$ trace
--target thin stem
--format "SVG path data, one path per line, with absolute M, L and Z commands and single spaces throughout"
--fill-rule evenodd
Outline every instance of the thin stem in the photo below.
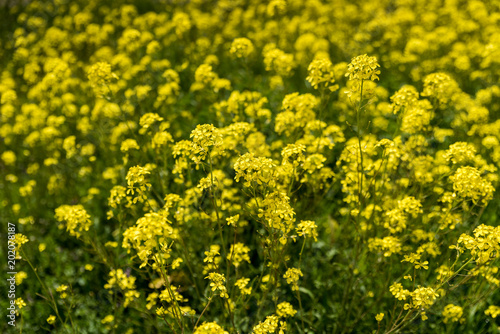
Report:
M 229 270 L 229 266 L 227 256 L 227 251 L 222 231 L 222 226 L 219 213 L 218 208 L 214 194 L 214 185 L 213 166 L 211 154 L 209 154 L 210 166 L 210 173 L 211 181 L 210 194 L 216 215 L 219 227 L 219 233 L 224 253 L 224 257 L 225 257 L 228 268 Z
M 167 321 L 164 315 L 162 317 L 165 322 L 174 333 L 175 334 L 177 334 L 177 332 L 173 326 Z
M 363 81 L 362 79 L 360 89 L 360 101 L 357 110 L 356 114 L 357 122 L 357 134 L 359 149 L 359 153 L 360 159 L 359 157 L 358 174 L 358 182 L 359 188 L 358 195 L 359 207 L 358 218 L 361 213 L 362 201 L 363 179 L 363 155 L 361 141 L 361 125 L 360 118 L 361 110 L 362 106 L 361 106 L 363 98 Z M 358 222 L 359 225 L 359 219 Z
M 163 265 L 157 255 L 155 255 L 156 260 L 158 265 L 160 268 L 162 276 L 169 291 L 171 297 L 174 302 L 175 307 L 174 308 L 175 315 L 179 326 L 181 329 L 182 333 L 184 333 L 184 325 L 182 319 L 182 313 L 179 306 L 171 287 L 170 283 L 164 269 Z
M 301 313 L 301 319 L 302 331 L 305 332 L 304 321 L 304 313 L 303 309 L 299 290 L 297 290 L 297 295 L 299 303 L 299 305 Z M 302 246 L 299 257 L 299 268 L 300 270 L 301 266 L 302 255 L 305 247 L 306 239 L 304 235 L 304 239 L 302 245 Z
M 213 296 L 208 299 L 208 302 L 200 315 L 194 327 L 195 329 L 198 325 L 198 324 L 202 317 L 205 312 L 210 304 Z
M 302 332 L 305 332 L 304 319 L 304 313 L 303 309 L 300 295 L 300 291 L 298 289 L 297 291 L 297 296 L 299 303 L 299 305 L 301 313 L 301 320 Z
M 29 265 L 35 274 L 38 280 L 46 294 L 50 297 L 50 300 L 52 304 L 51 306 L 52 308 L 55 312 L 58 318 L 63 325 L 65 324 L 60 315 L 54 298 L 52 294 L 45 285 L 39 276 L 36 269 L 34 267 L 29 259 L 24 252 L 20 249 L 19 248 L 20 253 L 21 253 L 23 258 L 27 261 Z M 45 299 L 48 301 L 47 297 Z

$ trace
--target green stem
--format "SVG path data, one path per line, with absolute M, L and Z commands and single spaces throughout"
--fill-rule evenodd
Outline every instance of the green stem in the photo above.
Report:
M 194 327 L 195 329 L 198 325 L 198 324 L 202 317 L 205 312 L 210 304 L 212 299 L 212 297 L 210 297 L 207 304 L 206 305 L 199 317 Z
M 50 298 L 51 303 L 52 303 L 51 307 L 55 312 L 58 318 L 63 325 L 65 324 L 60 315 L 54 298 L 52 294 L 45 285 L 39 276 L 36 269 L 34 267 L 29 259 L 24 252 L 20 249 L 19 248 L 20 253 L 21 253 L 23 258 L 27 261 L 29 265 L 35 274 L 44 291 Z
M 182 313 L 179 305 L 171 288 L 171 286 L 167 276 L 164 270 L 164 267 L 157 255 L 155 255 L 156 260 L 158 265 L 160 268 L 163 278 L 171 296 L 175 306 L 174 310 L 178 324 L 181 329 L 182 333 L 184 333 L 184 326 L 182 317 Z

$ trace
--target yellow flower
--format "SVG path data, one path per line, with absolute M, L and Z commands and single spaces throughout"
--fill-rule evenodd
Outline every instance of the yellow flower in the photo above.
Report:
M 126 178 L 128 186 L 127 193 L 133 195 L 137 192 L 137 195 L 134 197 L 133 202 L 134 204 L 138 202 L 144 202 L 147 198 L 146 191 L 150 189 L 151 185 L 147 180 L 146 176 L 150 174 L 151 172 L 147 167 L 137 166 L 129 168 Z
M 335 75 L 333 65 L 329 59 L 325 58 L 319 58 L 321 59 L 316 59 L 311 62 L 308 69 L 309 76 L 305 79 L 313 86 L 314 90 L 321 86 L 327 88 L 331 91 L 334 91 L 338 89 L 338 85 L 332 85 L 335 81 Z
M 424 79 L 424 88 L 421 96 L 428 96 L 432 98 L 435 98 L 440 105 L 446 104 L 452 99 L 454 94 L 458 93 L 459 89 L 457 84 L 451 77 L 444 73 L 438 72 L 440 73 L 434 73 L 427 75 Z
M 384 257 L 389 257 L 393 254 L 401 253 L 402 245 L 400 238 L 390 236 L 382 238 L 370 238 L 368 241 L 368 247 L 370 251 L 375 251 L 379 252 L 379 251 L 383 252 Z
M 27 273 L 23 271 L 20 271 L 16 273 L 15 277 L 16 285 L 21 285 L 25 278 L 26 279 L 28 277 Z
M 292 54 L 288 54 L 272 45 L 269 45 L 264 48 L 264 62 L 267 71 L 275 71 L 278 75 L 286 77 L 291 75 L 292 71 L 295 66 L 294 58 Z
M 105 289 L 112 289 L 117 287 L 123 291 L 128 290 L 135 290 L 135 284 L 136 278 L 133 276 L 125 274 L 122 269 L 115 269 L 117 270 L 112 269 L 109 274 L 109 278 L 108 282 L 104 286 Z
M 237 38 L 232 42 L 231 47 L 229 52 L 233 55 L 238 58 L 245 58 L 249 56 L 254 50 L 254 47 L 252 43 L 249 39 L 245 38 Z
M 433 288 L 419 287 L 421 288 L 414 289 L 416 290 L 411 293 L 412 299 L 412 307 L 416 309 L 421 308 L 427 308 L 431 306 L 439 295 L 437 294 Z
M 239 214 L 232 216 L 228 218 L 226 218 L 227 224 L 232 226 L 236 226 L 237 223 L 239 219 Z
M 453 164 L 461 164 L 471 162 L 473 162 L 477 151 L 474 145 L 470 143 L 462 142 L 457 142 L 451 145 L 450 145 L 448 150 L 446 151 L 445 156 L 446 160 L 450 161 L 451 160 Z
M 12 151 L 6 151 L 2 153 L 1 158 L 3 162 L 7 165 L 14 165 L 16 161 L 16 156 L 14 152 Z
M 19 250 L 23 244 L 27 243 L 29 240 L 26 236 L 20 233 L 16 233 L 14 238 L 14 242 L 16 246 L 16 249 Z
M 411 294 L 409 290 L 403 289 L 403 287 L 401 283 L 393 283 L 390 287 L 389 289 L 393 296 L 399 300 L 407 300 L 405 299 L 411 295 Z
M 237 243 L 232 245 L 231 246 L 230 251 L 228 255 L 228 260 L 230 260 L 235 267 L 238 268 L 241 263 L 241 262 L 245 261 L 249 263 L 250 263 L 250 258 L 248 254 L 250 250 L 250 248 L 246 246 L 242 243 Z
M 500 315 L 500 307 L 498 306 L 492 305 L 491 304 L 485 312 L 485 314 L 490 316 L 495 319 L 496 317 Z
M 109 86 L 112 81 L 118 79 L 117 75 L 112 72 L 110 63 L 98 62 L 90 67 L 87 73 L 88 78 L 92 87 L 97 95 L 100 96 L 109 89 Z
M 134 150 L 139 150 L 140 148 L 135 139 L 125 139 L 121 144 L 121 149 L 120 147 L 121 152 L 127 153 L 129 151 L 133 149 Z
M 364 81 L 370 81 L 372 82 L 379 79 L 380 70 L 377 70 L 380 66 L 377 61 L 377 57 L 370 57 L 365 54 L 352 58 L 351 63 L 348 64 L 347 71 L 345 75 L 350 81 L 352 85 L 351 89 L 346 92 L 350 99 L 354 94 L 361 94 L 361 89 L 363 86 L 365 97 L 370 92 L 369 85 L 362 86 Z
M 314 238 L 315 241 L 317 241 L 317 236 L 318 236 L 316 223 L 313 221 L 301 221 L 297 226 L 296 230 L 299 236 L 310 237 Z
M 90 217 L 85 210 L 82 205 L 63 205 L 55 209 L 55 215 L 56 219 L 60 222 L 66 222 L 66 230 L 69 231 L 70 235 L 75 236 L 78 238 L 81 234 L 81 232 L 88 231 L 92 223 L 91 222 Z
M 110 323 L 114 321 L 114 316 L 112 315 L 108 315 L 104 317 L 101 321 L 102 324 Z
M 50 315 L 47 319 L 48 320 L 46 320 L 48 324 L 52 325 L 55 324 L 56 318 L 54 315 Z
M 180 266 L 183 261 L 183 259 L 181 258 L 177 258 L 173 260 L 171 266 L 172 269 L 176 269 L 176 268 L 180 267 Z
M 465 167 L 458 168 L 454 175 L 449 178 L 453 184 L 453 189 L 457 194 L 459 196 L 467 200 L 472 200 L 476 204 L 485 204 L 493 198 L 494 188 L 490 182 L 482 178 L 478 169 L 474 167 L 467 166 Z
M 198 327 L 196 327 L 193 334 L 228 334 L 228 332 L 226 331 L 219 325 L 215 322 L 204 322 Z
M 380 313 L 376 315 L 375 318 L 377 322 L 381 322 L 382 321 L 384 317 L 384 313 Z
M 303 275 L 300 269 L 296 268 L 289 268 L 283 276 L 287 281 L 288 284 L 292 285 L 292 290 L 297 292 L 299 288 L 298 283 L 298 282 L 301 276 L 303 276 Z
M 17 306 L 19 310 L 20 310 L 27 305 L 22 298 L 17 298 L 15 301 L 15 303 Z
M 199 66 L 195 72 L 195 81 L 201 84 L 206 85 L 211 84 L 216 78 L 217 80 L 217 74 L 213 72 L 212 67 L 212 66 L 207 64 L 203 64 Z
M 271 315 L 266 317 L 265 321 L 261 322 L 253 328 L 252 333 L 255 334 L 262 334 L 275 333 L 275 332 L 278 327 L 279 318 L 275 315 Z
M 277 310 L 276 312 L 279 317 L 294 317 L 297 312 L 290 303 L 286 302 L 283 302 L 277 305 Z
M 252 153 L 246 153 L 238 158 L 234 165 L 234 168 L 236 172 L 235 180 L 239 183 L 240 178 L 244 178 L 245 181 L 244 186 L 249 187 L 254 184 L 259 185 L 271 183 L 275 180 L 275 165 L 272 159 L 261 157 L 257 157 Z
M 163 307 L 160 307 L 155 310 L 157 311 L 155 311 L 158 316 L 163 317 L 168 313 Z
M 68 289 L 68 286 L 63 284 L 56 288 L 56 291 L 60 293 L 61 300 L 62 299 L 63 299 L 67 298 L 67 294 L 66 290 Z
M 453 322 L 457 322 L 465 319 L 461 319 L 462 315 L 463 315 L 463 311 L 462 307 L 452 304 L 448 304 L 444 309 L 442 313 L 443 318 L 444 317 L 443 321 L 444 323 L 448 323 L 449 321 Z
M 210 275 L 206 277 L 207 280 L 207 278 L 211 281 L 210 285 L 212 291 L 218 291 L 220 296 L 223 298 L 229 298 L 225 285 L 225 278 L 223 274 L 213 272 L 208 274 Z
M 348 65 L 346 76 L 351 80 L 372 80 L 370 81 L 379 80 L 378 75 L 380 72 L 378 69 L 380 66 L 377 61 L 377 57 L 370 57 L 365 54 L 353 58 Z
M 250 281 L 250 279 L 248 278 L 240 278 L 242 279 L 238 279 L 235 283 L 235 287 L 236 285 L 240 290 L 243 296 L 244 295 L 250 295 L 252 290 L 252 287 L 246 287 Z
M 220 147 L 223 143 L 223 138 L 220 130 L 211 124 L 204 124 L 202 125 L 198 125 L 195 130 L 191 132 L 190 138 L 192 138 L 193 144 L 192 149 L 195 156 L 193 160 L 197 163 L 205 159 L 209 153 L 210 149 Z
M 474 237 L 463 233 L 459 238 L 456 245 L 449 246 L 452 249 L 456 249 L 460 252 L 464 252 L 465 250 L 469 250 L 473 258 L 480 264 L 484 264 L 494 260 L 500 256 L 500 244 L 498 241 L 500 238 L 500 226 L 495 227 L 482 224 L 473 230 Z
M 400 110 L 406 111 L 410 107 L 416 104 L 419 98 L 419 94 L 415 87 L 409 85 L 405 85 L 399 89 L 390 99 L 392 102 L 391 106 L 394 114 L 397 114 Z

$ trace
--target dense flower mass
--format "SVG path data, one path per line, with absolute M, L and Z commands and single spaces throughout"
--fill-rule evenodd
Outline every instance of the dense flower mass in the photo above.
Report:
M 3 222 L 16 297 L 0 300 L 0 306 L 16 316 L 16 331 L 66 333 L 193 333 L 197 334 L 278 333 L 497 333 L 499 324 L 500 250 L 499 209 L 500 155 L 500 5 L 497 1 L 383 0 L 377 1 L 255 0 L 185 1 L 129 0 L 36 0 L 2 2 L 0 31 L 0 218 Z
M 90 215 L 85 210 L 82 205 L 76 205 L 72 206 L 68 205 L 62 205 L 55 210 L 55 215 L 56 219 L 60 222 L 65 223 L 66 230 L 72 235 L 79 237 L 81 233 L 89 230 L 91 225 Z
M 230 52 L 232 54 L 236 56 L 234 57 L 240 58 L 244 58 L 249 56 L 254 51 L 254 47 L 252 43 L 249 39 L 245 38 L 236 38 L 231 45 Z
M 309 76 L 305 79 L 317 90 L 319 86 L 328 87 L 331 91 L 336 90 L 339 86 L 332 85 L 335 81 L 335 77 L 333 65 L 329 59 L 324 58 L 320 59 L 313 60 L 309 66 L 308 69 Z
M 444 317 L 443 321 L 446 323 L 450 322 L 456 322 L 460 321 L 462 322 L 465 320 L 462 318 L 463 312 L 463 308 L 459 306 L 451 304 L 448 304 L 444 309 L 442 313 L 443 317 Z
M 459 168 L 454 175 L 450 176 L 450 179 L 453 183 L 453 188 L 460 197 L 471 200 L 475 203 L 479 202 L 486 203 L 493 198 L 494 188 L 490 182 L 482 178 L 478 169 L 474 167 L 467 166 Z
M 98 95 L 103 93 L 106 89 L 109 89 L 109 86 L 112 81 L 119 78 L 111 71 L 111 64 L 103 62 L 98 62 L 90 67 L 88 71 L 88 78 L 92 87 Z

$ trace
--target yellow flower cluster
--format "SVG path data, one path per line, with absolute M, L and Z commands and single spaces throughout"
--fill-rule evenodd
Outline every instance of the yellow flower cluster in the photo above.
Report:
M 466 166 L 464 167 L 458 168 L 454 175 L 450 176 L 450 179 L 453 184 L 453 189 L 457 194 L 457 195 L 466 200 L 471 200 L 476 204 L 485 204 L 493 198 L 494 188 L 490 182 L 481 177 L 481 172 L 475 167 Z
M 221 298 L 229 298 L 225 284 L 225 278 L 223 274 L 212 272 L 207 277 L 210 281 L 210 286 L 212 291 L 217 291 L 219 294 Z
M 402 246 L 401 240 L 398 237 L 389 236 L 382 238 L 370 238 L 368 241 L 368 246 L 371 252 L 383 252 L 384 257 L 389 257 L 393 254 L 397 254 L 401 252 Z
M 287 243 L 287 237 L 289 233 L 293 229 L 295 221 L 295 213 L 289 202 L 289 197 L 284 192 L 274 191 L 274 192 L 267 194 L 263 200 L 259 209 L 258 217 L 261 219 L 264 225 L 274 230 L 279 231 L 279 237 L 280 243 L 285 244 Z
M 474 162 L 475 156 L 477 151 L 473 145 L 469 143 L 463 142 L 456 142 L 451 145 L 445 154 L 445 158 L 450 161 L 454 164 L 462 164 L 467 163 Z
M 370 57 L 365 54 L 353 58 L 348 65 L 347 70 L 346 77 L 353 81 L 363 81 L 367 80 L 372 81 L 379 80 L 380 69 L 379 71 L 378 69 L 380 66 L 377 61 L 376 57 Z
M 443 105 L 447 103 L 454 95 L 458 90 L 456 82 L 450 77 L 444 73 L 432 73 L 424 78 L 424 88 L 421 96 L 427 96 L 438 101 L 439 105 Z
M 325 58 L 317 59 L 312 61 L 308 68 L 309 76 L 305 78 L 312 86 L 314 89 L 318 89 L 321 85 L 322 88 L 327 88 L 331 91 L 334 91 L 338 89 L 338 85 L 332 85 L 335 81 L 335 76 L 334 72 L 333 65 L 329 59 Z
M 124 307 L 128 307 L 128 305 L 136 299 L 140 297 L 140 293 L 136 289 L 136 284 L 135 286 L 136 278 L 128 274 L 124 273 L 122 269 L 112 269 L 109 274 L 109 278 L 108 282 L 104 286 L 104 288 L 110 290 L 110 294 L 113 294 L 113 289 L 117 289 L 123 293 L 124 297 Z
M 126 178 L 128 187 L 127 188 L 127 195 L 129 194 L 133 195 L 137 193 L 132 202 L 135 203 L 138 201 L 142 202 L 148 199 L 145 193 L 152 185 L 146 181 L 146 176 L 151 173 L 149 168 L 140 166 L 134 166 L 128 170 Z
M 297 291 L 299 289 L 298 282 L 301 276 L 303 276 L 302 272 L 300 269 L 296 268 L 289 268 L 283 276 L 287 281 L 288 284 L 292 285 L 292 289 L 293 291 Z
M 262 322 L 255 326 L 252 331 L 252 334 L 266 334 L 275 333 L 278 327 L 279 319 L 276 315 L 273 315 L 266 317 L 265 321 Z
M 394 95 L 390 97 L 391 102 L 392 102 L 391 106 L 394 114 L 399 113 L 401 111 L 405 111 L 409 108 L 414 106 L 418 102 L 419 94 L 416 88 L 410 85 L 405 85 L 399 89 Z
M 20 233 L 18 233 L 14 235 L 14 237 L 13 241 L 15 245 L 17 251 L 18 250 L 19 250 L 23 244 L 27 243 L 29 240 L 26 236 Z M 17 280 L 17 275 L 16 278 Z
M 110 90 L 109 86 L 113 80 L 117 80 L 118 78 L 116 74 L 112 72 L 110 63 L 101 62 L 92 65 L 89 69 L 87 75 L 92 87 L 94 91 L 98 96 L 102 95 L 108 91 L 106 90 Z
M 485 312 L 485 314 L 490 316 L 495 319 L 496 317 L 500 315 L 500 307 L 498 306 L 492 305 L 491 304 Z
M 404 289 L 401 283 L 393 283 L 390 287 L 389 289 L 393 296 L 399 300 L 406 300 L 411 294 L 409 290 Z
M 63 284 L 56 288 L 56 291 L 60 294 L 60 298 L 63 299 L 67 298 L 67 292 L 68 286 Z
M 462 318 L 463 312 L 463 308 L 459 306 L 452 304 L 448 304 L 444 309 L 442 313 L 443 318 L 444 317 L 443 321 L 444 323 L 453 322 L 464 322 L 465 319 Z
M 67 231 L 73 236 L 77 237 L 77 238 L 81 236 L 81 233 L 89 230 L 92 223 L 90 219 L 90 215 L 86 211 L 82 205 L 62 205 L 55 210 L 55 216 L 58 221 L 65 224 L 61 225 L 61 228 L 65 226 Z
M 222 328 L 222 327 L 215 322 L 203 322 L 199 327 L 195 328 L 194 333 L 195 334 L 227 334 L 229 333 Z
M 254 52 L 254 47 L 252 43 L 249 39 L 245 38 L 236 38 L 232 43 L 229 52 L 238 58 L 245 58 L 247 57 Z
M 467 331 L 500 314 L 497 307 L 482 308 L 499 285 L 498 185 L 500 181 L 500 52 L 499 7 L 495 1 L 377 1 L 178 1 L 31 1 L 6 7 L 7 21 L 2 25 L 0 87 L 0 209 L 2 220 L 19 224 L 11 239 L 35 271 L 40 284 L 26 284 L 29 274 L 20 270 L 15 278 L 27 294 L 16 303 L 30 329 L 47 322 L 53 331 L 81 331 L 96 317 L 96 331 L 194 333 L 363 332 L 434 332 L 442 327 L 414 319 L 443 319 L 449 332 Z M 52 250 L 68 251 L 66 234 L 76 237 L 71 259 L 47 256 Z M 39 302 L 47 302 L 58 315 L 36 314 Z M 95 307 L 82 295 L 90 293 L 104 299 Z M 89 318 L 76 317 L 73 302 L 79 302 Z M 50 297 L 52 282 L 66 282 L 57 289 L 58 301 Z M 478 312 L 466 308 L 471 300 Z
M 293 55 L 286 53 L 278 48 L 273 44 L 269 44 L 264 47 L 263 54 L 264 58 L 264 62 L 267 71 L 274 71 L 277 75 L 286 77 L 291 75 L 292 71 L 295 66 Z
M 297 233 L 299 236 L 310 237 L 317 241 L 318 234 L 317 230 L 317 226 L 315 222 L 313 221 L 301 221 L 297 226 L 296 231 L 297 229 Z
M 147 266 L 151 260 L 162 266 L 165 257 L 169 258 L 169 252 L 170 244 L 175 237 L 174 230 L 171 226 L 171 224 L 167 217 L 168 213 L 163 211 L 146 213 L 142 218 L 138 219 L 135 225 L 123 232 L 123 236 L 122 247 L 128 250 L 128 254 L 133 248 L 137 253 L 137 255 L 141 261 L 140 268 Z
M 279 317 L 294 317 L 297 312 L 290 303 L 286 302 L 283 302 L 277 305 L 277 310 L 276 312 Z
M 192 149 L 195 156 L 193 159 L 196 163 L 198 163 L 206 159 L 207 156 L 212 148 L 216 148 L 222 145 L 222 135 L 217 128 L 210 124 L 206 124 L 202 125 L 198 125 L 195 130 L 191 132 L 190 138 L 192 138 L 193 144 Z
M 371 57 L 365 54 L 353 58 L 347 67 L 347 71 L 345 75 L 350 81 L 353 87 L 348 91 L 346 93 L 350 99 L 354 94 L 363 94 L 364 84 L 369 86 L 369 82 L 373 82 L 379 79 L 378 75 L 380 74 L 379 65 L 376 57 L 371 56 Z M 365 92 L 369 92 L 369 88 Z M 369 81 L 366 83 L 364 82 Z
M 245 181 L 244 185 L 247 187 L 251 187 L 254 183 L 257 185 L 271 186 L 274 184 L 276 175 L 275 166 L 272 159 L 261 157 L 257 157 L 252 153 L 246 153 L 238 158 L 234 165 L 234 167 L 236 174 L 235 179 L 238 183 L 242 177 Z
M 407 222 L 410 217 L 416 218 L 419 213 L 422 213 L 422 205 L 420 201 L 416 199 L 412 196 L 410 196 L 398 201 L 397 208 L 386 212 L 387 219 L 384 223 L 384 227 L 388 229 L 392 234 L 403 231 L 407 226 Z
M 250 259 L 249 254 L 250 248 L 246 246 L 242 243 L 237 243 L 233 245 L 231 245 L 231 246 L 228 258 L 232 263 L 235 267 L 239 267 L 240 263 L 244 261 L 250 263 Z
M 389 289 L 395 298 L 399 300 L 403 300 L 410 299 L 410 302 L 405 304 L 403 308 L 407 310 L 412 308 L 415 309 L 424 309 L 428 308 L 433 305 L 435 301 L 439 296 L 433 288 L 429 287 L 418 287 L 412 292 L 406 289 L 404 289 L 401 283 L 393 283 Z
M 449 247 L 453 249 L 456 249 L 460 252 L 470 251 L 472 257 L 476 260 L 478 264 L 485 264 L 499 257 L 500 255 L 500 227 L 495 227 L 482 224 L 473 230 L 474 237 L 467 234 L 462 234 L 455 245 Z
M 237 286 L 241 292 L 242 295 L 250 295 L 252 292 L 252 287 L 247 287 L 247 286 L 250 281 L 250 279 L 248 278 L 240 278 L 242 279 L 238 279 L 235 283 L 235 286 Z

